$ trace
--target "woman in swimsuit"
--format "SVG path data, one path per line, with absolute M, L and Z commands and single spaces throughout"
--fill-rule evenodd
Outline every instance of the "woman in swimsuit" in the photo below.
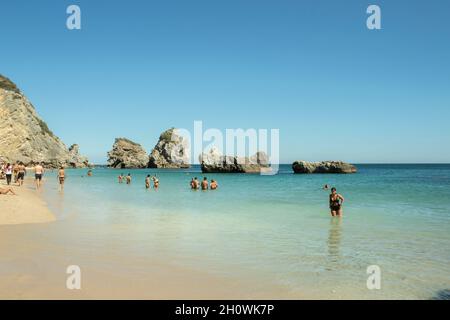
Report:
M 60 168 L 58 172 L 58 178 L 60 186 L 60 191 L 63 191 L 64 187 L 65 177 L 65 172 L 63 167 L 60 167 Z
M 156 191 L 158 189 L 159 185 L 159 180 L 155 175 L 153 178 L 153 187 Z
M 150 175 L 147 175 L 146 179 L 145 180 L 145 185 L 146 189 L 149 189 L 150 187 Z
M 331 190 L 331 193 L 329 197 L 329 201 L 330 209 L 332 217 L 333 217 L 337 216 L 342 217 L 342 208 L 344 201 L 344 197 L 341 195 L 337 193 L 336 188 L 333 187 Z

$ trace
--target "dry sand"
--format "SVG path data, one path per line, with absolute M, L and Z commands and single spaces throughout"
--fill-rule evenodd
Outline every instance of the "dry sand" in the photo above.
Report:
M 40 196 L 38 191 L 34 190 L 34 186 L 32 180 L 29 178 L 21 188 L 14 184 L 10 186 L 17 195 L 0 195 L 0 225 L 24 224 L 31 223 L 41 223 L 50 222 L 55 220 L 55 216 L 51 213 L 46 204 Z M 5 180 L 0 180 L 0 188 L 7 188 Z

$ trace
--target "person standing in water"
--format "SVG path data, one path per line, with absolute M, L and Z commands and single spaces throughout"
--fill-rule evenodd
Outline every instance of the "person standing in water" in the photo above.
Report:
M 209 186 L 209 185 L 208 181 L 206 177 L 205 176 L 201 184 L 202 191 L 203 190 L 208 190 Z
M 145 180 L 145 185 L 146 189 L 149 189 L 150 187 L 150 175 L 147 175 L 146 179 Z
M 332 217 L 339 216 L 337 217 L 342 217 L 343 213 L 342 208 L 344 201 L 344 197 L 341 195 L 337 193 L 336 188 L 332 187 L 334 188 L 331 188 L 331 193 L 329 197 L 329 204 Z
M 192 185 L 194 190 L 198 190 L 199 189 L 199 185 L 200 185 L 198 180 L 196 176 L 193 180 L 193 181 Z
M 155 175 L 153 178 L 153 187 L 156 191 L 158 189 L 159 185 L 159 180 Z
M 212 190 L 216 190 L 218 186 L 217 182 L 213 179 L 212 178 L 210 185 L 210 189 Z
M 121 174 L 118 176 L 118 180 L 119 184 L 122 184 L 123 182 L 123 178 L 124 178 L 123 174 Z
M 63 191 L 64 189 L 65 175 L 65 171 L 63 167 L 61 166 L 58 172 L 58 179 L 60 187 L 60 191 Z
M 128 175 L 126 177 L 126 183 L 127 185 L 131 184 L 132 179 L 130 173 L 128 173 Z
M 44 170 L 43 166 L 39 163 L 35 166 L 34 170 L 35 172 L 35 180 L 37 189 L 39 189 L 41 186 L 43 174 L 44 174 Z

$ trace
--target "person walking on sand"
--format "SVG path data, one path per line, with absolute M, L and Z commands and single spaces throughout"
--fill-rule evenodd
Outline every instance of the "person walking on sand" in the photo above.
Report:
M 26 175 L 26 170 L 25 166 L 23 162 L 20 162 L 18 166 L 18 170 L 17 179 L 18 186 L 22 186 L 24 181 L 25 173 Z
M 6 194 L 10 193 L 14 195 L 16 195 L 16 194 L 12 188 L 8 187 L 9 188 L 0 188 L 0 195 L 8 195 Z
M 126 177 L 126 184 L 129 185 L 131 184 L 132 179 L 130 173 L 128 173 L 128 175 Z
M 149 189 L 150 187 L 150 180 L 151 176 L 150 175 L 146 175 L 148 176 L 145 178 L 145 185 L 146 189 Z
M 217 182 L 213 179 L 212 178 L 210 185 L 210 189 L 212 190 L 216 190 L 218 186 Z
M 17 183 L 18 179 L 18 178 L 19 162 L 15 162 L 17 163 L 13 165 L 13 175 L 14 183 Z
M 208 180 L 205 176 L 201 184 L 202 191 L 203 190 L 208 190 L 209 186 Z
M 342 217 L 343 213 L 342 207 L 344 202 L 344 197 L 341 195 L 337 193 L 336 188 L 332 187 L 334 188 L 331 188 L 331 193 L 329 197 L 329 202 L 331 214 L 332 217 L 339 216 L 337 217 Z
M 13 169 L 12 165 L 9 163 L 8 162 L 4 170 L 5 172 L 6 177 L 7 185 L 10 185 L 11 183 L 13 171 Z
M 42 179 L 44 173 L 44 169 L 42 165 L 43 164 L 38 163 L 35 167 L 34 169 L 35 173 L 35 180 L 37 189 L 39 189 L 41 187 Z
M 65 171 L 63 167 L 61 166 L 58 172 L 58 178 L 60 189 L 60 191 L 63 191 L 64 189 L 65 175 Z

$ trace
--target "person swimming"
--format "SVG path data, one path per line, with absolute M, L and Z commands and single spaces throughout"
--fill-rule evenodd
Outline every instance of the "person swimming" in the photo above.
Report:
M 337 193 L 336 188 L 332 187 L 334 188 L 331 188 L 331 193 L 329 197 L 329 202 L 330 210 L 332 217 L 333 217 L 337 216 L 342 217 L 343 211 L 342 213 L 342 208 L 344 201 L 344 197 L 341 195 Z
M 204 190 L 208 190 L 209 186 L 208 180 L 205 176 L 201 184 L 201 189 Z
M 329 189 L 329 185 L 327 184 L 326 183 L 323 187 L 323 190 L 328 190 Z
M 145 180 L 145 185 L 146 189 L 149 189 L 150 187 L 150 175 L 147 175 L 146 179 Z
M 88 170 L 87 175 L 89 177 L 91 177 L 93 174 L 92 170 Z
M 218 186 L 217 182 L 213 179 L 212 178 L 210 185 L 210 189 L 212 190 L 216 190 Z

